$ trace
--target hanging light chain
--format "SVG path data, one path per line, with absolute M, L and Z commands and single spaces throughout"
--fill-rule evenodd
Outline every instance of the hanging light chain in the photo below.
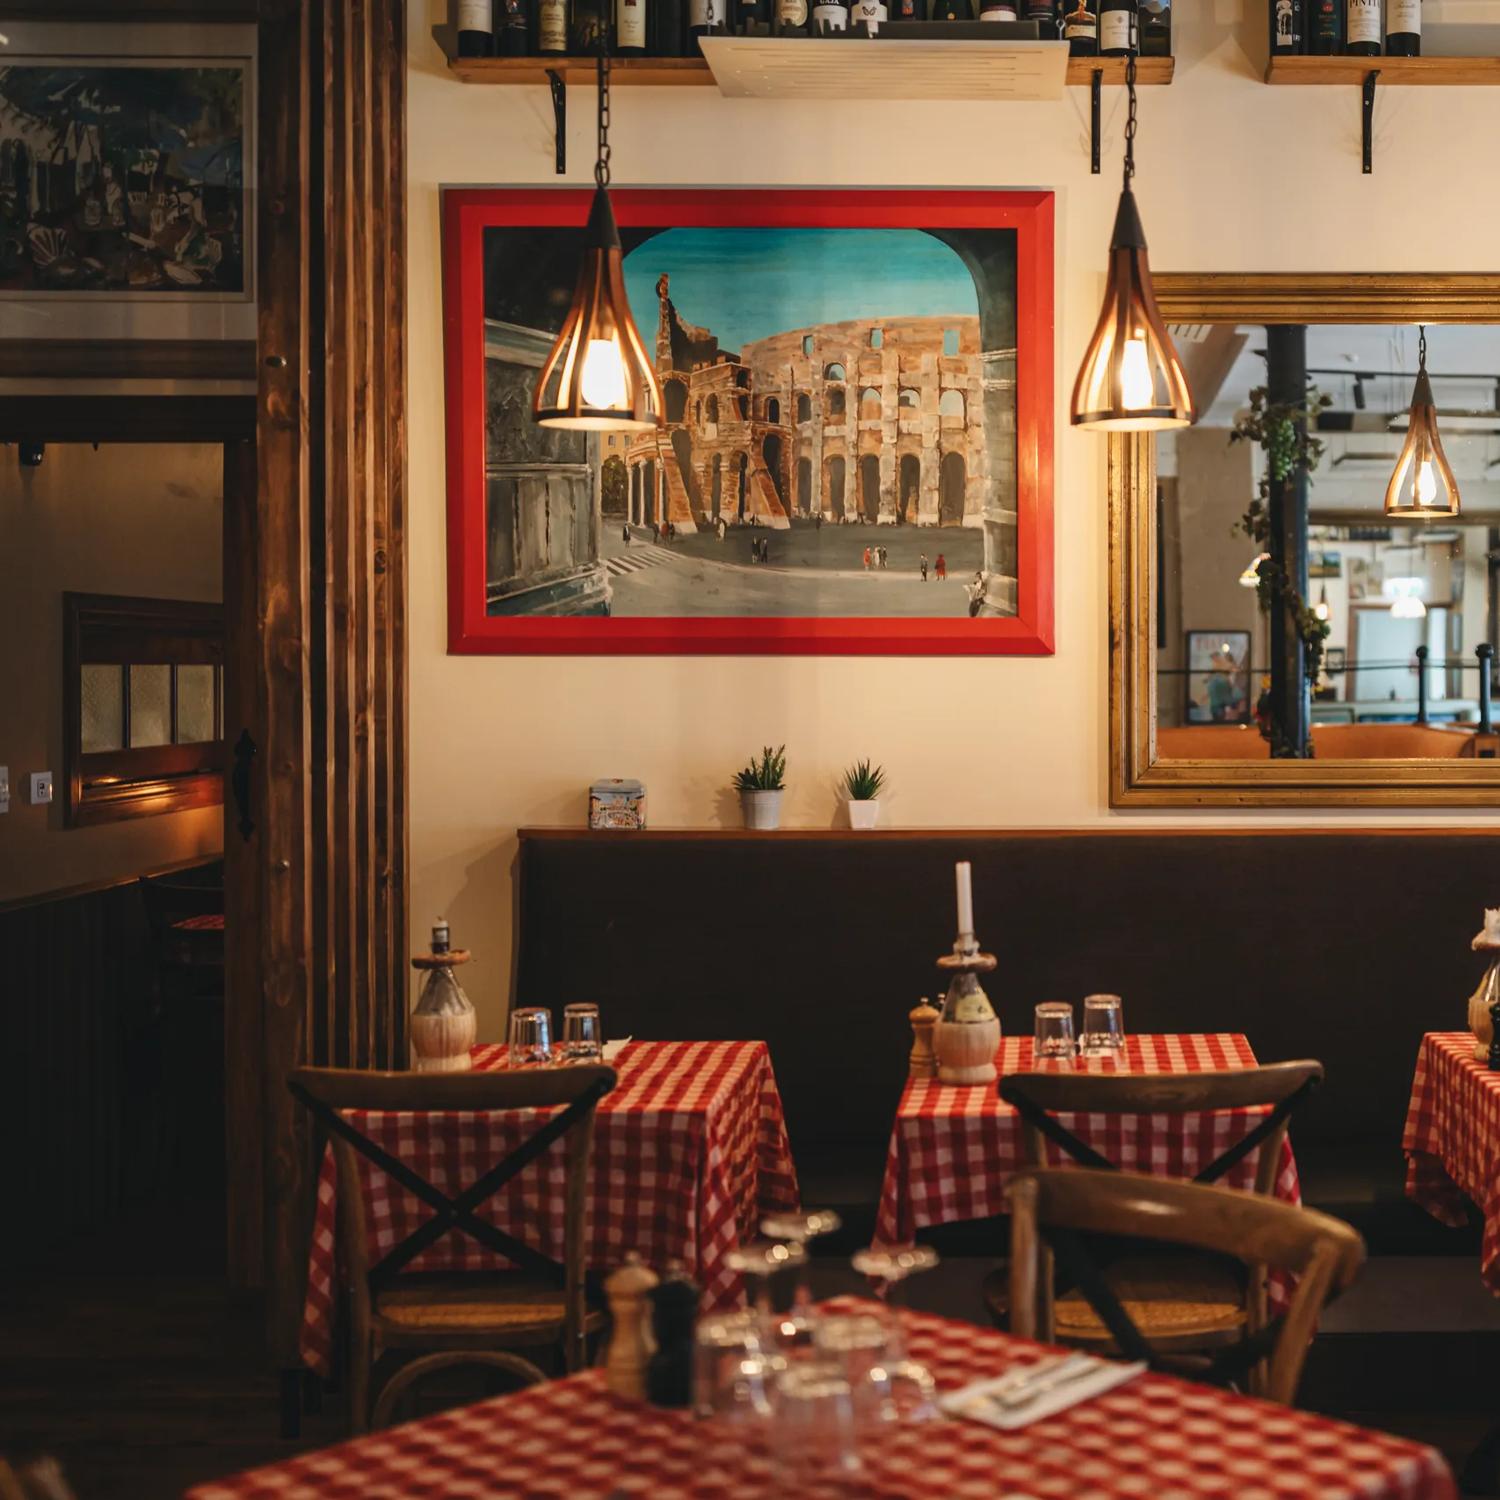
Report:
M 1419 325 L 1419 369 L 1425 369 L 1427 353 L 1427 345 L 1425 325 Z
M 606 23 L 601 21 L 599 33 L 597 99 L 598 97 L 597 152 L 594 174 L 596 183 L 602 189 L 610 183 L 610 148 L 608 138 L 610 120 L 609 77 L 610 64 L 606 44 Z
M 1126 69 L 1126 80 L 1128 103 L 1125 133 L 1124 175 L 1124 188 L 1129 191 L 1135 171 L 1134 148 L 1137 126 L 1136 53 L 1133 49 L 1127 54 Z

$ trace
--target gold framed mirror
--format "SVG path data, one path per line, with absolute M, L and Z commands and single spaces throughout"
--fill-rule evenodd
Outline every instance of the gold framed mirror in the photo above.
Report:
M 1490 712 L 1500 620 L 1500 275 L 1158 274 L 1155 294 L 1194 385 L 1200 421 L 1183 433 L 1111 436 L 1108 457 L 1110 552 L 1110 802 L 1112 806 L 1500 806 L 1500 709 Z M 1441 436 L 1463 497 L 1459 514 L 1413 519 L 1386 513 L 1386 490 L 1402 453 L 1423 348 Z M 1288 461 L 1290 391 L 1313 391 L 1311 416 L 1292 425 L 1307 438 Z M 1258 496 L 1260 533 L 1244 518 Z

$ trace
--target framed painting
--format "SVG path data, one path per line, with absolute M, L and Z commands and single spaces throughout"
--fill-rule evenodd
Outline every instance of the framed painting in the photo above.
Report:
M 609 653 L 1044 654 L 1052 650 L 1053 199 L 1051 193 L 988 191 L 812 191 L 623 189 L 613 192 L 632 311 L 663 388 L 664 425 L 648 433 L 604 434 L 543 430 L 531 421 L 533 386 L 571 298 L 589 191 L 529 189 L 446 189 L 443 198 L 450 653 Z
M 174 300 L 247 301 L 251 294 L 247 246 L 252 243 L 247 142 L 253 107 L 249 57 L 36 57 L 7 57 L 0 69 L 0 297 L 31 300 L 68 299 L 85 302 Z
M 1251 633 L 1243 630 L 1191 630 L 1186 633 L 1186 697 L 1184 717 L 1187 724 L 1221 724 L 1242 725 L 1251 722 L 1253 707 L 1251 696 Z

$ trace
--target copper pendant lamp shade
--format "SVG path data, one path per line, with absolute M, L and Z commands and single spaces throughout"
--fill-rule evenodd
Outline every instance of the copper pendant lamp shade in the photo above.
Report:
M 1414 387 L 1406 440 L 1387 488 L 1384 509 L 1389 520 L 1455 518 L 1460 514 L 1461 505 L 1458 487 L 1443 450 L 1437 424 L 1435 404 L 1426 367 L 1426 340 L 1423 328 L 1419 348 L 1419 368 Z
M 658 380 L 631 315 L 623 277 L 621 243 L 609 196 L 608 67 L 601 38 L 598 73 L 599 118 L 595 192 L 585 233 L 578 278 L 570 308 L 536 385 L 532 415 L 538 424 L 554 428 L 591 431 L 636 431 L 657 429 L 662 417 L 662 396 Z
M 1071 419 L 1074 426 L 1103 431 L 1144 432 L 1186 427 L 1197 418 L 1184 370 L 1155 301 L 1144 234 L 1132 189 L 1136 122 L 1135 55 L 1127 59 L 1126 79 L 1129 97 L 1123 186 L 1111 242 L 1109 268 L 1103 308 L 1074 385 Z

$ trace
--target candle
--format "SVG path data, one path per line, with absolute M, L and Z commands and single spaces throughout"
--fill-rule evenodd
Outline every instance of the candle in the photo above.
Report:
M 958 928 L 958 934 L 960 938 L 973 935 L 974 929 L 971 878 L 971 866 L 968 861 L 956 863 L 956 877 Z

